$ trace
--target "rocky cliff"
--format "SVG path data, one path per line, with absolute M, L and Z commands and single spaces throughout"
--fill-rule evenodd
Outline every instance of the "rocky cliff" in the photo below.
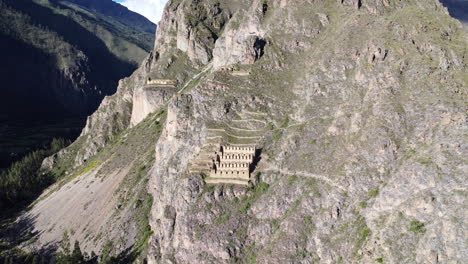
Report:
M 54 221 L 47 223 L 45 210 L 61 195 L 80 188 L 73 181 L 92 186 L 95 175 L 117 181 L 134 178 L 127 172 L 139 164 L 144 164 L 144 184 L 153 198 L 149 221 L 152 231 L 146 254 L 149 263 L 462 263 L 466 257 L 466 172 L 467 142 L 463 136 L 466 132 L 467 72 L 467 36 L 460 23 L 452 18 L 438 0 L 380 1 L 344 0 L 309 1 L 305 0 L 202 1 L 174 0 L 167 4 L 153 51 L 133 76 L 120 82 L 117 94 L 106 99 L 98 111 L 88 119 L 88 124 L 76 143 L 46 161 L 43 167 L 63 172 L 69 183 L 50 190 L 29 213 L 29 217 L 36 220 L 40 246 L 60 239 L 59 235 L 50 238 L 48 229 L 75 230 L 73 238 L 85 242 L 87 250 L 102 248 L 103 239 L 91 239 L 96 233 L 82 234 L 83 221 L 97 212 L 83 207 L 73 223 L 56 225 Z M 260 155 L 249 187 L 204 184 L 206 175 L 188 173 L 189 165 L 214 136 L 230 142 L 242 142 L 255 133 L 262 136 L 257 143 Z M 122 196 L 133 197 L 142 190 L 140 185 L 126 185 L 125 192 L 115 184 L 106 189 L 106 201 L 113 205 Z M 178 85 L 172 92 L 146 91 L 148 78 L 178 80 Z M 122 204 L 105 215 L 122 215 L 139 205 Z M 121 253 L 135 241 L 122 235 L 115 250 Z M 101 190 L 85 195 L 91 201 L 100 201 Z M 112 228 L 103 224 L 102 233 L 114 236 Z M 225 132 L 220 136 L 211 134 L 214 127 Z M 236 74 L 225 66 L 235 67 Z M 124 223 L 121 216 L 115 223 Z

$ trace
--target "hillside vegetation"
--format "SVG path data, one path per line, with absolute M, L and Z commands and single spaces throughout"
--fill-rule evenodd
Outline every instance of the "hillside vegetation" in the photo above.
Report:
M 78 240 L 81 251 L 89 254 L 126 256 L 130 253 L 139 256 L 126 263 L 337 263 L 461 263 L 468 258 L 465 243 L 467 183 L 466 103 L 468 99 L 468 39 L 460 22 L 452 18 L 439 0 L 383 0 L 369 1 L 347 0 L 281 0 L 230 1 L 218 0 L 172 0 L 167 4 L 153 51 L 130 78 L 122 80 L 115 95 L 106 98 L 87 123 L 79 138 L 68 147 L 45 161 L 44 170 L 62 175 L 62 180 L 47 190 L 17 221 L 29 223 L 29 241 L 20 243 L 25 250 L 45 249 L 55 252 L 61 243 L 72 245 Z M 217 162 L 211 155 L 223 145 L 255 142 L 257 155 L 248 186 L 211 181 L 206 171 L 192 170 L 194 162 Z M 178 80 L 175 88 L 146 85 L 147 78 Z
M 77 1 L 37 0 L 0 0 L 0 54 L 4 67 L 0 70 L 1 94 L 0 101 L 1 141 L 7 143 L 0 145 L 0 167 L 8 166 L 11 162 L 23 156 L 28 152 L 48 144 L 55 137 L 67 137 L 74 140 L 77 136 L 76 128 L 81 129 L 87 115 L 95 111 L 105 96 L 115 93 L 119 80 L 130 75 L 153 48 L 156 26 L 145 18 L 110 0 Z M 53 127 L 62 124 L 75 124 L 61 131 L 54 131 Z M 20 133 L 18 127 L 27 127 Z

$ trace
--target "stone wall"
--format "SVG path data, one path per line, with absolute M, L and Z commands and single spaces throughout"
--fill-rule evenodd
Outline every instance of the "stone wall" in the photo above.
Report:
M 225 147 L 224 145 L 222 151 L 225 153 L 234 153 L 251 154 L 255 154 L 255 148 L 257 148 L 253 145 L 226 145 Z
M 220 147 L 221 152 L 216 154 L 216 160 L 210 173 L 210 177 L 215 178 L 223 178 L 249 180 L 250 178 L 250 170 L 252 162 L 254 161 L 256 149 L 254 145 L 226 145 Z
M 221 171 L 217 170 L 219 171 L 213 171 L 210 173 L 210 177 L 215 178 L 230 178 L 248 180 L 250 179 L 250 174 L 248 170 L 240 171 L 233 171 L 235 170 L 229 171 Z
M 147 85 L 151 85 L 166 86 L 175 86 L 177 85 L 177 81 L 176 80 L 162 79 L 148 79 L 147 81 Z

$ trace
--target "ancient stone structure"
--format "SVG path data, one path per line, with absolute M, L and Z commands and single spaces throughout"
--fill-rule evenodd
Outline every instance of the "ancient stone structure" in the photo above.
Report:
M 207 176 L 205 180 L 207 183 L 216 184 L 233 184 L 248 185 L 251 173 L 253 169 L 252 165 L 256 157 L 256 146 L 251 144 L 211 144 L 206 146 L 205 150 L 199 155 L 197 159 L 192 162 L 189 168 L 189 173 L 201 173 Z
M 189 162 L 188 171 L 191 174 L 198 174 L 205 175 L 205 182 L 209 184 L 227 184 L 248 185 L 255 170 L 255 162 L 260 159 L 260 152 L 263 136 L 267 129 L 267 124 L 264 118 L 264 113 L 255 112 L 243 110 L 238 113 L 238 117 L 231 120 L 231 122 L 218 122 L 209 124 L 207 128 L 206 141 L 196 156 Z
M 250 74 L 250 72 L 244 71 L 232 71 L 231 75 L 234 76 L 240 76 L 238 77 L 249 76 Z
M 173 87 L 177 86 L 177 80 L 163 79 L 154 79 L 148 78 L 146 85 L 157 86 L 169 87 Z
M 220 71 L 230 71 L 230 72 L 234 71 L 234 67 L 228 66 L 224 66 L 220 68 Z
M 250 173 L 252 164 L 255 158 L 256 149 L 255 145 L 225 145 L 220 147 L 219 152 L 215 152 L 215 157 L 212 168 L 210 172 L 210 178 L 220 178 L 237 179 L 249 181 L 250 177 Z
M 240 77 L 245 76 L 249 76 L 250 74 L 250 72 L 237 70 L 237 69 L 231 66 L 224 66 L 220 68 L 220 71 L 225 72 L 229 72 L 232 76 L 236 76 Z

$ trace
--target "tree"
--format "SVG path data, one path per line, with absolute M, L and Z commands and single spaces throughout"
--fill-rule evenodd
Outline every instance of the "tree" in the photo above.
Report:
M 84 257 L 80 248 L 79 242 L 77 241 L 75 241 L 74 248 L 71 255 L 71 259 L 75 262 L 73 263 L 84 263 L 86 262 Z
M 39 256 L 38 255 L 34 255 L 32 259 L 32 262 L 30 263 L 35 264 L 39 264 Z
M 64 242 L 65 240 L 62 243 L 61 248 L 62 246 L 62 252 L 57 255 L 56 258 L 57 264 L 86 264 L 88 263 L 87 259 L 83 254 L 82 252 L 78 241 L 75 241 L 72 252 L 71 250 L 70 252 L 69 243 L 70 242 Z M 66 233 L 64 235 L 64 239 L 68 237 Z

